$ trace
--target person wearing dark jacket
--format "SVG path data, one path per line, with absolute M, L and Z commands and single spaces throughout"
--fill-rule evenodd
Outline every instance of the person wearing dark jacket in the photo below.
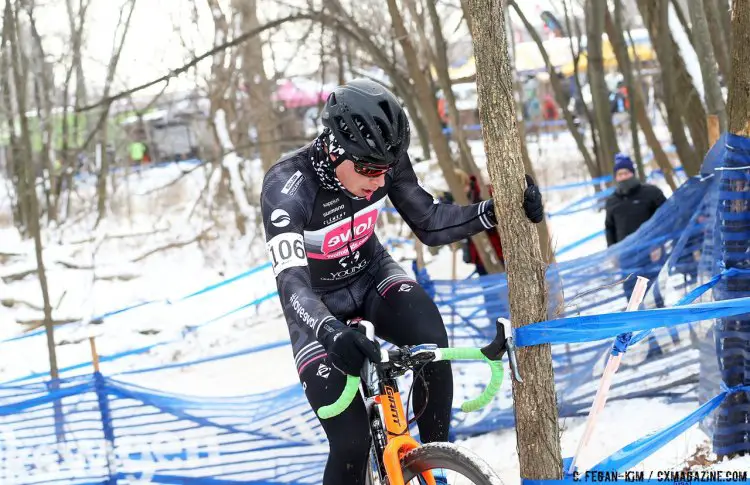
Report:
M 614 193 L 606 201 L 605 231 L 608 247 L 616 244 L 638 230 L 642 224 L 649 220 L 658 209 L 667 200 L 659 188 L 653 185 L 642 183 L 635 175 L 634 163 L 626 154 L 619 153 L 615 156 L 614 177 L 617 185 Z M 633 251 L 625 251 L 620 257 L 620 265 L 624 271 L 639 270 L 638 273 L 652 281 L 658 274 L 660 266 L 656 264 L 661 260 L 663 251 L 660 245 L 650 249 L 637 248 Z M 635 275 L 624 282 L 625 297 L 629 298 L 636 281 Z M 648 251 L 648 257 L 643 257 L 644 251 Z M 660 295 L 657 299 L 657 305 L 662 307 L 659 303 Z
M 666 200 L 662 191 L 654 185 L 643 183 L 636 177 L 633 161 L 625 154 L 619 153 L 615 156 L 614 177 L 617 185 L 614 193 L 606 201 L 605 231 L 608 247 L 620 242 L 639 229 L 641 225 L 648 221 Z M 664 262 L 664 253 L 660 245 L 650 248 L 638 247 L 631 251 L 624 250 L 619 261 L 623 273 L 627 278 L 623 284 L 624 296 L 629 300 L 639 275 L 649 279 L 649 287 L 654 283 Z M 656 307 L 660 308 L 665 305 L 657 284 L 654 288 L 654 296 Z M 650 354 L 657 352 L 654 341 L 650 339 Z M 672 334 L 673 341 L 677 335 Z
M 666 200 L 665 196 L 659 188 L 653 185 L 642 183 L 635 175 L 634 165 L 631 159 L 626 154 L 618 153 L 615 158 L 614 175 L 617 186 L 615 193 L 606 200 L 606 210 L 605 229 L 608 247 L 621 241 L 634 232 L 653 215 Z

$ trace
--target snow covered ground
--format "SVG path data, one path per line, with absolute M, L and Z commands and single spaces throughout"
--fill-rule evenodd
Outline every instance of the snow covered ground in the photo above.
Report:
M 160 344 L 137 354 L 102 363 L 102 373 L 148 388 L 194 396 L 239 396 L 292 386 L 298 383 L 289 346 L 192 366 L 130 375 L 119 373 L 218 355 L 288 339 L 277 298 L 270 297 L 253 306 L 242 307 L 276 292 L 272 272 L 267 268 L 216 289 L 190 297 L 196 291 L 265 263 L 262 228 L 251 225 L 244 236 L 238 235 L 226 207 L 194 203 L 211 176 L 204 167 L 183 176 L 190 166 L 174 164 L 121 178 L 112 217 L 93 232 L 94 215 L 44 231 L 45 258 L 55 319 L 83 320 L 56 329 L 59 367 L 64 368 L 90 362 L 88 336 L 97 335 L 97 350 L 103 357 Z M 16 229 L 0 225 L 0 341 L 20 336 L 29 325 L 17 322 L 39 320 L 42 300 L 35 275 L 18 276 L 35 267 L 33 244 L 20 239 Z M 591 442 L 579 463 L 581 469 L 594 464 L 635 439 L 666 426 L 698 407 L 697 396 L 695 402 L 667 403 L 658 399 L 636 399 L 608 403 Z M 48 371 L 45 336 L 39 335 L 0 343 L 0 386 L 38 373 L 37 381 Z M 563 135 L 553 143 L 530 144 L 530 152 L 539 168 L 539 184 L 544 187 L 583 180 L 571 138 Z M 465 440 L 464 444 L 484 457 L 509 484 L 519 483 L 514 431 L 508 429 Z M 635 468 L 645 470 L 683 469 L 697 452 L 708 445 L 708 437 L 695 426 Z M 556 247 L 563 247 L 603 229 L 603 212 L 587 211 L 549 219 Z M 562 421 L 563 456 L 572 456 L 583 432 L 584 418 L 573 418 Z M 425 252 L 432 278 L 450 278 L 452 253 L 445 247 L 435 256 Z M 545 193 L 548 211 L 556 210 L 594 191 L 588 188 Z M 597 252 L 607 247 L 602 235 L 566 253 L 562 259 L 572 259 Z M 427 161 L 414 166 L 429 189 L 441 189 L 439 172 Z M 377 228 L 381 241 L 396 235 L 407 236 L 398 222 Z M 710 466 L 714 469 L 750 470 L 749 457 Z M 253 174 L 256 187 L 260 180 L 255 162 L 234 161 L 234 169 Z M 87 323 L 106 312 L 145 302 L 152 303 L 105 318 L 102 323 Z M 398 259 L 413 257 L 412 246 L 404 245 L 393 252 Z M 474 269 L 458 259 L 458 277 L 466 277 Z M 91 372 L 90 365 L 62 374 L 67 377 Z M 479 166 L 484 166 L 481 143 L 473 145 Z M 135 196 L 128 200 L 122 193 L 125 181 Z M 163 190 L 156 190 L 179 177 L 180 181 Z M 92 189 L 82 180 L 81 191 Z M 199 233 L 204 235 L 198 242 L 191 242 Z M 8 203 L 0 196 L 0 209 Z M 205 200 L 219 197 L 210 192 Z

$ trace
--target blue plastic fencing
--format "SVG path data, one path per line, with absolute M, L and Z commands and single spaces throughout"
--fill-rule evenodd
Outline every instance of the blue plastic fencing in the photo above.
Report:
M 143 388 L 116 378 L 96 374 L 66 379 L 55 384 L 44 382 L 0 386 L 0 422 L 6 450 L 13 450 L 0 471 L 19 483 L 127 483 L 138 478 L 157 483 L 319 483 L 327 450 L 321 430 L 298 385 L 245 397 L 227 398 L 197 398 Z M 735 319 L 750 312 L 750 297 L 686 304 L 712 285 L 718 289 L 746 273 L 716 265 L 717 240 L 724 225 L 715 226 L 720 184 L 709 162 L 717 163 L 716 153 L 706 158 L 705 176 L 689 179 L 639 231 L 623 242 L 597 254 L 553 265 L 547 270 L 550 287 L 549 320 L 516 331 L 519 346 L 551 342 L 560 413 L 562 417 L 579 416 L 588 410 L 614 337 L 627 332 L 655 330 L 629 350 L 612 389 L 610 400 L 658 396 L 671 402 L 693 401 L 698 393 L 700 354 L 708 340 L 702 321 L 720 318 Z M 494 318 L 508 314 L 507 279 L 503 274 L 457 281 L 427 280 L 428 274 L 417 275 L 434 294 L 454 346 L 482 345 L 494 334 Z M 747 386 L 730 384 L 712 393 L 703 393 L 707 404 L 678 422 L 623 449 L 597 466 L 625 470 L 702 418 L 721 415 L 721 403 L 748 396 Z M 465 414 L 455 411 L 452 426 L 455 437 L 471 436 L 513 425 L 512 400 L 507 381 L 498 399 L 480 413 Z M 622 315 L 629 291 L 620 280 L 631 274 L 643 274 L 653 280 L 643 310 Z M 476 394 L 484 379 L 480 364 L 461 363 L 455 364 L 456 401 Z M 126 374 L 153 372 L 287 346 L 287 341 L 262 344 L 230 354 L 156 368 L 139 369 Z M 65 442 L 57 443 L 55 408 L 62 409 Z
M 745 271 L 736 271 L 718 285 L 714 293 L 715 298 L 723 303 L 750 296 L 750 139 L 728 134 L 722 140 L 725 150 L 722 166 L 717 168 L 718 202 L 713 245 L 717 250 L 717 259 L 727 268 L 745 269 Z M 729 387 L 750 386 L 750 314 L 720 319 L 714 329 L 722 383 Z M 724 400 L 717 415 L 713 437 L 714 451 L 719 455 L 750 451 L 750 393 L 734 393 Z
M 150 300 L 136 303 L 92 317 L 90 321 L 103 321 L 110 317 L 124 313 L 142 307 L 161 303 L 170 305 L 175 303 L 179 303 L 228 285 L 267 269 L 271 267 L 271 263 L 264 263 L 254 267 L 237 275 L 225 279 L 183 296 L 171 299 L 169 298 Z M 32 337 L 44 335 L 45 330 L 43 328 L 3 340 L 0 340 L 0 344 L 7 342 L 11 342 L 26 339 Z M 56 328 L 60 328 L 68 325 L 74 325 L 82 322 L 71 322 L 66 324 L 57 325 Z

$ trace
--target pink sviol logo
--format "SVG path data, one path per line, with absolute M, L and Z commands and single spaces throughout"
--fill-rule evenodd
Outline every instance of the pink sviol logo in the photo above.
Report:
M 346 221 L 326 234 L 323 241 L 322 249 L 324 254 L 327 254 L 345 247 L 349 243 L 357 241 L 364 242 L 374 231 L 376 222 L 378 215 L 378 209 L 374 209 L 355 218 L 353 224 L 353 231 L 352 226 L 349 220 Z

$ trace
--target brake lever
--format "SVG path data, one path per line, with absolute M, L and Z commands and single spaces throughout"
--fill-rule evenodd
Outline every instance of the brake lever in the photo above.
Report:
M 518 383 L 523 383 L 516 357 L 516 348 L 514 342 L 511 323 L 507 318 L 498 318 L 496 322 L 497 337 L 488 345 L 481 349 L 483 354 L 490 360 L 501 360 L 503 355 L 507 352 L 513 377 Z

